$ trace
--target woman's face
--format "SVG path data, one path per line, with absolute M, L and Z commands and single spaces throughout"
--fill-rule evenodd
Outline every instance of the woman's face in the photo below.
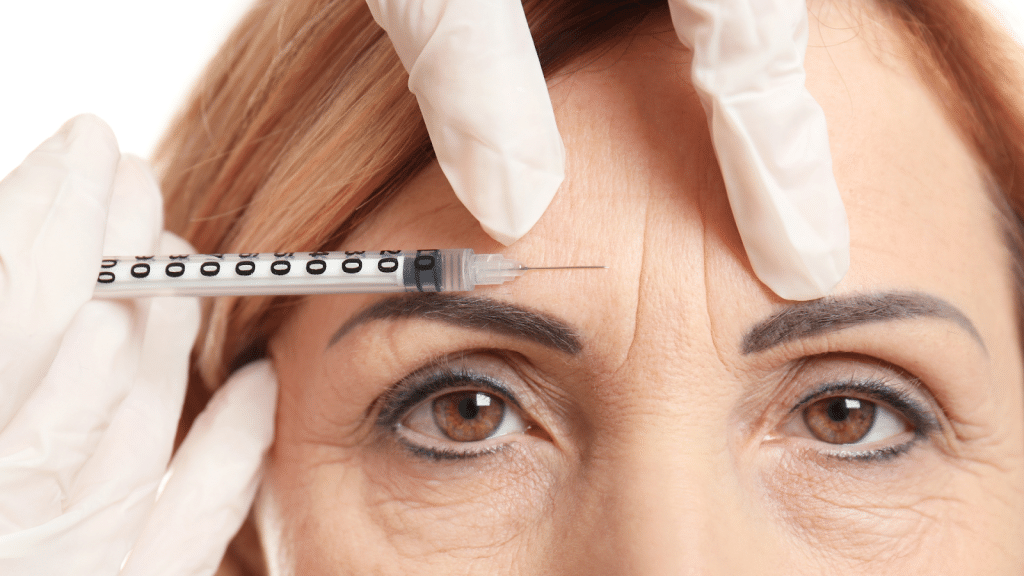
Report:
M 524 239 L 505 249 L 483 234 L 434 164 L 345 243 L 344 249 L 472 248 L 479 253 L 500 252 L 533 266 L 607 264 L 608 270 L 535 271 L 510 284 L 451 295 L 317 297 L 309 299 L 271 343 L 281 385 L 277 437 L 258 515 L 272 562 L 293 565 L 295 574 L 997 574 L 1024 568 L 1024 381 L 1007 251 L 977 163 L 897 44 L 871 23 L 859 28 L 834 12 L 813 19 L 807 84 L 828 117 L 836 176 L 848 211 L 852 239 L 850 272 L 828 300 L 806 303 L 781 302 L 754 277 L 741 244 L 710 145 L 704 112 L 687 80 L 688 57 L 665 22 L 654 32 L 624 42 L 551 82 L 552 99 L 568 153 L 566 180 L 546 215 Z

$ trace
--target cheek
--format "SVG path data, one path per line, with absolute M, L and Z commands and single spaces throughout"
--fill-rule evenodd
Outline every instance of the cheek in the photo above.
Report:
M 546 502 L 551 480 L 538 473 L 539 467 L 523 464 L 532 457 L 524 452 L 509 453 L 507 462 L 489 467 L 472 466 L 461 471 L 447 463 L 440 475 L 435 464 L 395 465 L 396 459 L 384 450 L 354 450 L 343 460 L 320 448 L 277 446 L 276 452 L 289 451 L 292 457 L 274 461 L 272 477 L 285 511 L 284 522 L 300 573 L 323 573 L 328 566 L 403 574 L 420 572 L 425 564 L 465 568 L 466 561 L 493 566 L 485 571 L 498 574 L 511 565 L 521 565 L 540 552 L 532 543 L 551 540 L 540 537 L 552 512 Z
M 831 567 L 847 566 L 859 573 L 945 573 L 949 566 L 979 567 L 980 551 L 987 550 L 989 559 L 1005 560 L 1000 540 L 987 526 L 1006 526 L 1005 518 L 999 518 L 979 500 L 977 477 L 957 472 L 939 455 L 923 449 L 909 453 L 906 460 L 894 466 L 884 464 L 860 469 L 838 467 L 834 462 L 820 461 L 795 454 L 781 454 L 769 468 L 773 473 L 761 476 L 761 487 L 777 504 L 773 507 L 778 525 L 788 528 L 796 544 L 810 557 L 828 558 Z M 910 474 L 907 470 L 929 470 L 927 474 Z
M 540 442 L 527 441 L 512 444 L 500 453 L 487 457 L 485 462 L 475 458 L 462 463 L 417 461 L 390 452 L 405 450 L 398 447 L 379 451 L 364 459 L 364 473 L 368 483 L 363 495 L 362 506 L 384 532 L 402 536 L 407 545 L 414 546 L 426 554 L 457 548 L 488 550 L 492 553 L 536 530 L 550 511 L 544 500 L 551 490 L 553 477 L 536 456 L 543 451 Z

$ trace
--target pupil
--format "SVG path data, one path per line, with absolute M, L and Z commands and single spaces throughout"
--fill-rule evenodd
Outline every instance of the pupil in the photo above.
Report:
M 835 422 L 840 422 L 847 419 L 850 412 L 846 405 L 846 402 L 844 398 L 838 398 L 829 403 L 827 410 L 828 416 Z
M 458 402 L 458 411 L 461 416 L 466 419 L 472 419 L 476 418 L 479 412 L 479 408 L 476 402 L 476 394 L 469 394 Z

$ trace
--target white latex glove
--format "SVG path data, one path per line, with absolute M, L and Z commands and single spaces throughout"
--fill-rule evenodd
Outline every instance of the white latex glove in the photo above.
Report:
M 72 119 L 0 183 L 0 399 L 0 529 L 0 575 L 51 574 L 116 575 L 130 549 L 135 548 L 124 574 L 211 575 L 249 508 L 265 449 L 271 439 L 276 386 L 273 374 L 264 363 L 242 372 L 215 397 L 176 456 L 163 495 L 153 506 L 158 486 L 165 475 L 183 399 L 190 352 L 199 322 L 198 303 L 189 297 L 130 301 L 90 300 L 102 255 L 192 251 L 186 242 L 165 232 L 161 240 L 162 198 L 143 160 L 120 154 L 110 129 L 98 118 L 86 115 Z
M 409 75 L 409 88 L 416 96 L 441 167 L 459 198 L 490 236 L 508 246 L 526 234 L 543 214 L 564 178 L 564 148 L 558 132 L 547 87 L 520 0 L 366 0 L 374 18 L 387 33 Z
M 668 0 L 678 39 L 694 52 L 690 75 L 707 115 L 716 154 L 722 170 L 733 214 L 751 265 L 760 280 L 781 297 L 790 300 L 808 300 L 826 296 L 844 276 L 849 266 L 849 232 L 845 210 L 835 181 L 824 113 L 805 87 L 804 59 L 808 41 L 808 20 L 805 0 Z
M 736 222 L 754 271 L 769 288 L 785 299 L 806 300 L 825 296 L 841 280 L 849 266 L 849 235 L 845 212 L 835 183 L 824 113 L 804 87 L 804 59 L 808 35 L 806 7 L 802 0 L 669 0 L 672 17 L 680 40 L 695 52 L 691 75 L 706 111 Z M 491 236 L 507 245 L 524 235 L 545 210 L 564 174 L 564 156 L 541 71 L 519 0 L 366 0 L 376 20 L 386 30 L 410 76 L 410 88 L 416 95 L 441 165 L 458 196 Z

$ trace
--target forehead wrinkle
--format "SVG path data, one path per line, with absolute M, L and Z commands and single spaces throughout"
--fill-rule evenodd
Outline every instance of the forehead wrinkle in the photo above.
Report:
M 719 247 L 727 249 L 737 261 L 743 262 L 746 258 L 729 203 L 725 182 L 708 133 L 701 147 L 703 170 L 697 173 L 703 178 L 698 187 L 698 196 L 703 243 L 703 272 L 705 311 L 712 347 L 721 366 L 728 366 L 732 363 L 727 360 L 725 335 L 719 331 L 719 327 L 713 307 L 711 289 L 713 282 L 710 264 L 712 260 L 712 240 L 717 239 L 716 243 Z M 717 223 L 713 221 L 717 213 Z
M 980 335 L 971 321 L 959 310 L 947 302 L 931 295 L 914 292 L 888 292 L 838 297 L 828 297 L 813 301 L 793 304 L 753 327 L 743 339 L 742 350 L 744 354 L 759 352 L 784 343 L 863 324 L 894 320 L 903 320 L 924 317 L 942 318 L 956 323 L 967 332 L 985 348 Z
M 648 241 L 658 242 L 656 238 L 652 240 L 650 232 L 652 213 L 651 207 L 652 199 L 649 193 L 644 198 L 643 205 L 643 229 L 639 231 L 640 243 L 640 260 L 637 274 L 632 328 L 629 335 L 629 341 L 624 347 L 624 352 L 621 357 L 621 362 L 610 371 L 614 375 L 628 369 L 637 352 L 637 347 L 641 344 L 638 340 L 638 335 L 640 328 L 645 288 L 645 280 L 650 281 L 648 271 L 650 263 L 648 259 Z

